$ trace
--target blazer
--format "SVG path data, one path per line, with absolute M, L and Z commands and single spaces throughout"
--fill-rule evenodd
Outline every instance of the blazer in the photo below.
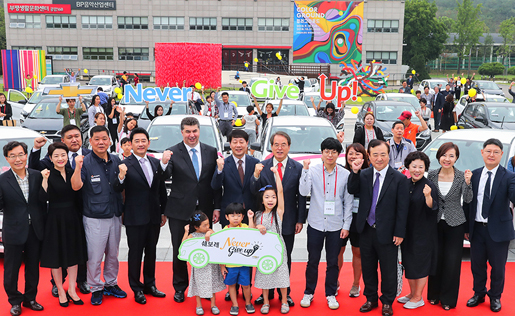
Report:
M 28 161 L 28 166 L 29 168 L 41 171 L 45 169 L 49 170 L 54 167 L 54 165 L 47 154 L 43 159 L 40 159 L 41 154 L 41 150 L 39 150 L 32 152 L 31 150 Z M 85 147 L 82 147 L 82 152 L 83 156 L 85 156 L 92 152 L 91 151 L 91 150 Z M 71 168 L 71 165 L 69 160 L 66 165 L 67 168 Z
M 432 106 L 433 104 L 433 109 L 442 109 L 443 107 L 444 101 L 445 103 L 445 98 L 442 93 L 438 92 L 440 93 L 436 94 L 436 101 L 433 95 L 433 97 L 431 101 Z
M 513 216 L 510 209 L 510 201 L 515 204 L 515 174 L 507 170 L 503 167 L 499 166 L 494 179 L 491 192 L 491 203 L 489 212 L 487 229 L 493 241 L 498 242 L 509 241 L 515 238 L 515 233 L 513 223 Z M 473 194 L 473 200 L 469 203 L 465 203 L 466 214 L 469 224 L 466 230 L 470 235 L 470 241 L 472 239 L 477 208 L 477 197 L 481 175 L 483 168 L 479 168 L 473 171 L 472 179 L 471 179 Z
M 211 181 L 214 173 L 217 166 L 216 161 L 218 157 L 216 148 L 200 142 L 202 167 L 199 179 L 198 180 L 190 157 L 187 149 L 183 142 L 181 142 L 169 148 L 173 153 L 164 174 L 165 179 L 172 177 L 171 189 L 165 209 L 165 215 L 171 218 L 185 221 L 190 219 L 194 212 L 198 201 L 198 209 L 202 210 L 211 220 L 214 209 L 220 209 L 221 199 L 221 189 L 213 190 L 211 186 Z
M 463 196 L 463 203 L 470 203 L 473 197 L 472 190 L 472 182 L 470 186 L 465 183 L 464 172 L 454 168 L 454 178 L 450 189 L 446 195 L 442 195 L 439 187 L 438 176 L 442 168 L 438 169 L 429 171 L 428 175 L 428 179 L 434 183 L 438 190 L 438 202 L 439 210 L 437 216 L 437 222 L 439 222 L 443 214 L 446 222 L 449 226 L 454 227 L 458 226 L 466 222 L 466 217 L 462 206 L 461 199 Z
M 305 223 L 307 215 L 306 208 L 306 197 L 302 196 L 299 191 L 299 183 L 302 172 L 302 165 L 288 156 L 288 160 L 282 180 L 283 188 L 283 192 L 285 204 L 285 208 L 283 217 L 282 232 L 283 235 L 290 235 L 295 233 L 295 227 L 297 223 Z M 251 181 L 251 191 L 256 195 L 263 186 L 267 185 L 272 185 L 275 189 L 276 185 L 274 174 L 270 170 L 273 165 L 273 158 L 269 158 L 261 162 L 264 166 L 259 179 L 256 179 L 252 174 Z M 263 201 L 256 201 L 256 211 Z
M 357 129 L 354 134 L 353 143 L 359 143 L 365 146 L 366 140 L 365 126 L 362 127 Z M 382 131 L 379 127 L 375 126 L 373 126 L 374 131 L 376 138 L 376 139 L 380 140 L 385 141 Z
M 27 169 L 29 179 L 29 201 L 27 202 L 12 170 L 9 170 L 0 175 L 0 208 L 3 212 L 2 236 L 4 244 L 19 245 L 23 245 L 27 240 L 29 232 L 29 214 L 32 226 L 36 235 L 39 240 L 43 240 L 47 212 L 46 203 L 39 200 L 39 193 L 42 182 L 42 176 L 39 171 L 31 169 Z
M 2 113 L 6 115 L 6 116 L 3 117 L 3 120 L 12 120 L 12 107 L 10 103 L 6 101 L 5 105 L 2 107 L 0 107 L 0 113 Z
M 211 181 L 211 188 L 214 190 L 219 190 L 223 187 L 223 193 L 221 201 L 221 211 L 223 215 L 227 206 L 227 205 L 234 202 L 244 204 L 246 210 L 250 209 L 255 211 L 255 196 L 250 188 L 250 183 L 255 169 L 255 165 L 260 161 L 252 156 L 246 155 L 245 158 L 244 183 L 242 184 L 233 155 L 225 158 L 224 168 L 220 174 L 218 172 L 218 168 L 216 168 Z
M 403 174 L 389 166 L 376 204 L 376 227 L 378 239 L 381 244 L 391 244 L 394 236 L 404 238 L 406 231 L 407 219 L 410 200 L 409 182 Z M 371 208 L 373 192 L 374 174 L 374 168 L 370 167 L 361 171 L 357 174 L 351 172 L 348 182 L 348 190 L 350 194 L 359 194 L 360 200 L 356 222 L 356 226 L 359 233 L 363 232 Z
M 163 171 L 160 165 L 160 161 L 156 158 L 147 156 L 153 172 L 152 186 L 149 186 L 142 168 L 137 156 L 133 154 L 122 161 L 127 167 L 127 173 L 122 184 L 117 176 L 114 185 L 114 190 L 118 192 L 125 190 L 125 201 L 123 209 L 124 218 L 124 225 L 128 226 L 152 224 L 161 224 L 161 216 L 164 212 L 167 200 L 166 189 L 162 175 Z

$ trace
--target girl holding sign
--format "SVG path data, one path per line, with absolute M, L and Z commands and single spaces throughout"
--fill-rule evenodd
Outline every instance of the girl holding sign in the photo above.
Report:
M 260 208 L 255 214 L 250 210 L 248 211 L 249 223 L 249 227 L 258 229 L 263 234 L 269 231 L 279 234 L 281 236 L 281 230 L 284 211 L 284 202 L 282 182 L 279 174 L 277 168 L 273 167 L 270 170 L 275 174 L 277 191 L 272 185 L 267 185 L 259 190 L 259 195 L 262 202 Z M 272 274 L 264 274 L 256 270 L 255 283 L 255 287 L 261 288 L 263 293 L 264 303 L 261 309 L 262 314 L 269 314 L 270 305 L 268 297 L 270 289 L 280 288 L 282 298 L 281 313 L 285 314 L 289 312 L 289 306 L 287 302 L 287 289 L 290 285 L 289 274 L 287 263 L 286 251 L 283 251 L 283 260 L 281 265 Z M 256 164 L 256 169 L 263 168 L 263 164 Z M 284 240 L 281 242 L 284 244 Z

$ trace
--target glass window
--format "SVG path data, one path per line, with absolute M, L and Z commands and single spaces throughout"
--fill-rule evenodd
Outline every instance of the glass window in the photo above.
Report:
M 121 29 L 148 29 L 148 17 L 118 17 L 118 28 Z
M 370 32 L 388 32 L 386 33 L 394 32 L 394 33 L 398 32 L 398 28 L 399 22 L 398 20 L 368 20 L 367 23 L 367 31 Z
M 135 60 L 140 61 L 145 60 L 149 60 L 149 48 L 125 48 L 122 47 L 118 48 L 118 56 L 119 60 Z
M 81 18 L 82 28 L 85 29 L 112 29 L 113 17 L 111 16 L 82 16 Z M 118 17 L 118 21 L 122 20 L 123 22 L 123 17 Z
M 217 20 L 216 18 L 212 18 L 208 17 L 200 18 L 202 17 L 194 18 L 190 17 L 190 30 L 216 30 Z
M 83 59 L 88 60 L 113 60 L 114 55 L 113 52 L 113 48 L 107 48 L 87 47 L 83 47 Z
M 258 31 L 289 31 L 289 18 L 258 18 Z M 246 25 L 248 25 L 252 23 L 252 19 L 247 19 L 249 24 Z

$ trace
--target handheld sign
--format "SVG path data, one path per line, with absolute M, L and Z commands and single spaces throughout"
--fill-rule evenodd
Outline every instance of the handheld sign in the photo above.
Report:
M 282 240 L 278 234 L 272 232 L 268 232 L 264 235 L 260 233 L 257 229 L 245 228 L 228 228 L 210 235 L 210 241 L 206 241 L 205 238 L 191 238 L 184 241 L 180 246 L 178 258 L 184 261 L 188 261 L 192 267 L 199 268 L 205 267 L 208 263 L 215 264 L 236 265 L 257 267 L 260 272 L 264 274 L 271 274 L 282 264 L 283 258 L 284 246 Z

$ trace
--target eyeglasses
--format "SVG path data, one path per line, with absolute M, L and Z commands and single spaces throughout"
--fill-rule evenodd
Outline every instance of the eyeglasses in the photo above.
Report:
M 21 159 L 23 159 L 24 156 L 26 156 L 26 154 L 20 154 L 18 155 L 11 155 L 6 158 L 13 160 L 14 160 L 18 158 Z
M 273 146 L 275 148 L 285 148 L 289 145 L 287 143 L 277 144 L 279 143 L 274 143 Z
M 328 155 L 338 155 L 338 152 L 336 150 L 332 150 L 327 149 L 323 150 L 323 154 Z
M 267 189 L 272 188 L 274 187 L 271 185 L 267 185 L 263 187 L 259 190 L 259 192 L 263 192 Z
M 490 155 L 492 154 L 497 156 L 502 154 L 502 152 L 500 151 L 494 150 L 496 151 L 488 150 L 483 151 L 487 154 L 485 155 Z

